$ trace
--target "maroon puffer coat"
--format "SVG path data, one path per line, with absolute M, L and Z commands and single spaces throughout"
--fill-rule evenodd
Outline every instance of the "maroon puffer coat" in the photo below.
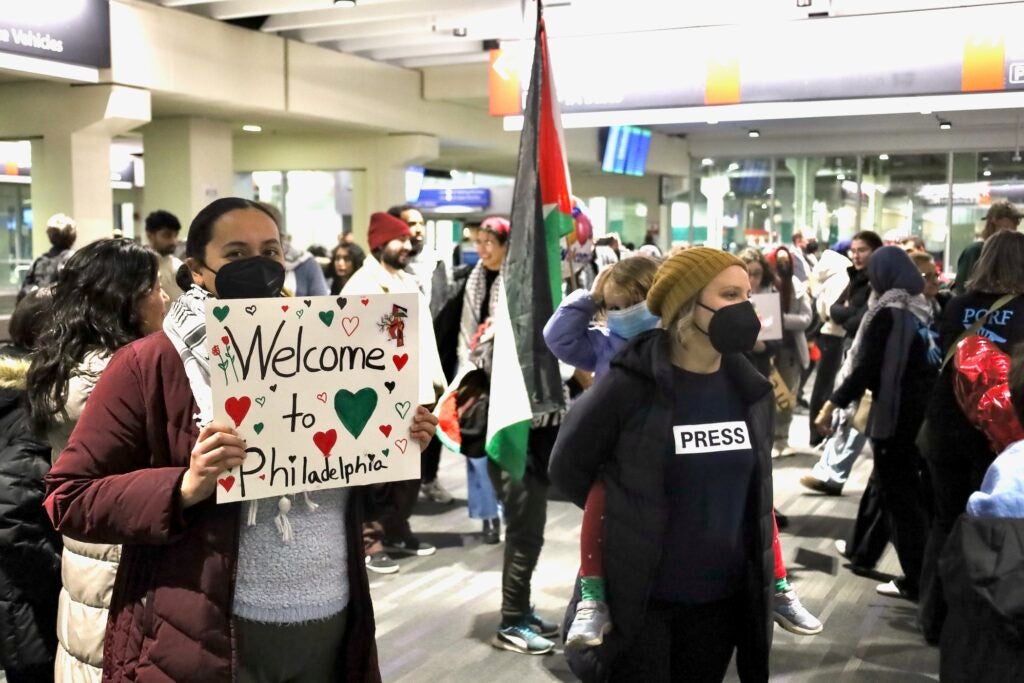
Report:
M 169 339 L 161 332 L 131 344 L 115 354 L 89 400 L 68 445 L 47 476 L 46 509 L 58 532 L 86 541 L 125 544 L 110 607 L 104 650 L 104 681 L 151 681 L 230 682 L 237 676 L 231 614 L 239 535 L 239 504 L 215 505 L 212 498 L 183 511 L 178 490 L 199 432 L 192 418 L 196 408 L 182 363 Z M 374 620 L 361 543 L 360 495 L 354 490 L 347 512 L 348 566 L 338 570 L 347 572 L 350 588 L 349 621 L 342 656 L 349 683 L 378 683 L 380 679 L 374 632 Z

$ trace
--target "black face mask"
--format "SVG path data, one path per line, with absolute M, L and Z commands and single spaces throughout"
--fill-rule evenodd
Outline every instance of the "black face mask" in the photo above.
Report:
M 215 273 L 215 286 L 218 298 L 225 299 L 268 298 L 281 296 L 286 276 L 284 266 L 277 261 L 264 257 L 252 257 L 229 262 L 216 271 L 207 266 L 208 269 Z
M 715 310 L 698 301 L 698 305 L 714 313 L 706 331 L 702 330 L 695 324 L 696 329 L 708 336 L 713 347 L 720 353 L 739 353 L 751 351 L 757 340 L 761 325 L 751 301 L 746 301 L 722 307 Z

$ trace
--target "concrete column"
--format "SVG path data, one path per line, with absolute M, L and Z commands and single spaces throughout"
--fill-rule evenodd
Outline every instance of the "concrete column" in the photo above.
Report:
M 824 160 L 820 158 L 799 157 L 785 159 L 787 169 L 794 175 L 793 230 L 802 230 L 805 235 L 812 235 L 813 219 L 813 204 L 815 200 L 815 190 L 814 186 L 816 173 L 823 165 Z M 788 233 L 780 235 L 780 239 L 784 242 L 790 242 L 793 232 Z
M 198 118 L 157 119 L 143 128 L 146 169 L 145 213 L 160 209 L 171 211 L 187 228 L 195 214 L 216 198 L 232 195 L 234 182 L 232 129 L 229 124 Z
M 950 226 L 949 257 L 945 270 L 954 271 L 961 252 L 975 240 L 978 232 L 983 226 L 983 221 L 979 220 L 978 211 L 975 206 L 958 206 L 954 205 L 951 212 L 952 216 L 952 225 Z M 973 152 L 953 153 L 952 158 L 952 181 L 954 185 L 977 183 L 980 177 L 978 153 Z
M 727 175 L 722 174 L 702 178 L 700 182 L 700 191 L 707 200 L 706 215 L 708 237 L 705 246 L 722 249 L 723 245 L 724 211 L 724 197 L 730 190 L 730 181 Z
M 0 138 L 32 140 L 32 163 L 33 255 L 37 256 L 50 248 L 45 232 L 45 221 L 54 213 L 64 213 L 73 217 L 78 225 L 78 245 L 111 236 L 113 227 L 113 197 L 110 182 L 110 140 L 150 120 L 150 96 L 148 91 L 112 85 L 70 87 L 63 84 L 39 82 L 0 85 Z
M 407 135 L 383 136 L 371 141 L 365 148 L 363 170 L 353 173 L 353 232 L 355 241 L 365 247 L 367 243 L 367 233 L 370 215 L 375 212 L 386 211 L 390 206 L 405 203 L 405 168 L 410 165 L 419 165 L 435 159 L 439 154 L 439 141 L 431 136 L 411 134 Z

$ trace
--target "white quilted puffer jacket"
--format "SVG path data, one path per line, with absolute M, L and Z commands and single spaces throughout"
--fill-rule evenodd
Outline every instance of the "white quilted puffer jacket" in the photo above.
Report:
M 103 645 L 109 606 L 121 550 L 120 545 L 90 544 L 63 537 L 64 547 L 62 558 L 62 588 L 59 598 L 57 625 L 58 644 L 54 679 L 56 683 L 97 683 L 101 680 Z M 88 397 L 109 360 L 109 355 L 89 354 L 69 381 L 66 413 L 48 434 L 54 463 L 66 445 Z

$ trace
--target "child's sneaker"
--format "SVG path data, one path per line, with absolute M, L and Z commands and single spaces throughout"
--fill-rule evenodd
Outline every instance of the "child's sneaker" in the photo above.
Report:
M 815 635 L 821 632 L 823 628 L 822 623 L 803 606 L 794 590 L 790 587 L 788 590 L 775 593 L 774 598 L 773 614 L 775 622 L 789 632 L 800 635 Z
M 491 643 L 494 647 L 524 654 L 541 655 L 552 652 L 555 644 L 551 641 L 537 633 L 525 622 L 514 625 L 500 626 Z
M 607 603 L 596 601 L 580 601 L 577 606 L 576 614 L 570 627 L 566 642 L 566 648 L 580 648 L 593 647 L 601 645 L 604 637 L 613 628 Z

